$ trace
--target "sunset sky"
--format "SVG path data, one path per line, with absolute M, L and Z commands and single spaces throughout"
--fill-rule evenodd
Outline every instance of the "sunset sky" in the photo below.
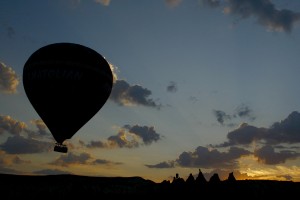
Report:
M 234 172 L 236 179 L 263 179 L 300 181 L 300 1 L 289 0 L 109 0 L 1 0 L 0 8 L 0 173 L 45 175 L 46 174 L 70 174 L 111 177 L 120 176 L 125 177 L 138 176 L 158 182 L 172 179 L 177 172 L 184 179 L 191 173 L 196 177 L 199 170 L 209 179 L 213 173 L 218 173 L 222 181 L 228 177 L 229 172 Z M 93 49 L 105 57 L 113 71 L 115 78 L 111 95 L 101 110 L 70 139 L 65 142 L 69 149 L 68 153 L 53 152 L 55 142 L 50 132 L 30 103 L 23 88 L 22 77 L 24 64 L 32 53 L 43 46 L 59 42 L 68 42 L 80 44 Z

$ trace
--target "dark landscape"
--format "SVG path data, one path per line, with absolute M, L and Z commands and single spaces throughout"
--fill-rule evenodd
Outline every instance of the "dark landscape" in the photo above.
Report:
M 274 197 L 281 198 L 296 198 L 300 193 L 300 182 L 284 181 L 258 180 L 235 180 L 233 174 L 229 174 L 228 180 L 221 181 L 216 173 L 207 182 L 200 172 L 198 177 L 194 179 L 191 175 L 185 180 L 177 174 L 172 181 L 164 181 L 158 183 L 138 177 L 95 177 L 72 175 L 40 175 L 36 176 L 22 175 L 0 174 L 0 182 L 1 194 L 11 198 L 32 198 L 36 199 L 47 198 L 66 198 L 83 196 L 96 198 L 111 197 L 118 195 L 122 197 L 128 196 L 145 198 L 152 197 L 175 197 L 179 196 L 194 197 L 194 199 L 220 198 L 243 199 L 257 198 L 258 199 Z

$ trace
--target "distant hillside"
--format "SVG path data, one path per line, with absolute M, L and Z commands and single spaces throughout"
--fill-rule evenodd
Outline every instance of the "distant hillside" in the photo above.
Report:
M 66 198 L 82 196 L 91 197 L 98 197 L 98 195 L 120 195 L 124 196 L 129 195 L 143 197 L 158 197 L 162 195 L 169 195 L 179 196 L 177 195 L 212 197 L 218 197 L 235 199 L 244 198 L 267 198 L 272 196 L 285 198 L 289 197 L 293 198 L 299 196 L 300 186 L 300 182 L 278 181 L 260 181 L 256 180 L 234 181 L 225 181 L 201 183 L 185 181 L 174 183 L 175 182 L 164 181 L 161 183 L 156 183 L 150 180 L 146 180 L 140 177 L 94 177 L 71 175 L 58 175 L 36 176 L 18 175 L 0 174 L 0 192 L 7 197 L 38 198 L 52 197 Z

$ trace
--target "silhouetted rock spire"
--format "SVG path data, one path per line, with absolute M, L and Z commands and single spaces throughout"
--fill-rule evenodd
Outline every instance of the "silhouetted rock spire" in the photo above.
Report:
M 185 182 L 183 178 L 179 177 L 179 175 L 180 174 L 176 173 L 176 177 L 173 177 L 172 185 L 173 184 L 184 184 Z
M 197 182 L 195 183 L 199 183 L 202 184 L 207 183 L 207 181 L 204 176 L 201 170 L 199 168 L 199 173 L 195 181 Z
M 233 174 L 233 172 L 229 173 L 229 175 L 227 181 L 230 182 L 235 182 L 236 180 Z
M 191 172 L 190 174 L 186 181 L 187 184 L 190 185 L 194 184 L 195 182 L 194 176 L 193 176 Z
M 211 178 L 210 178 L 209 182 L 212 183 L 219 183 L 220 181 L 219 175 L 216 173 L 215 172 Z

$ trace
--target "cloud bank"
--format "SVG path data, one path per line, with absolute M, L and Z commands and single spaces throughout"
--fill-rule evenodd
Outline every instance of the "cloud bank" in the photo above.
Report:
M 149 165 L 150 164 L 144 165 L 149 168 L 173 168 L 177 167 L 190 168 L 218 169 L 235 170 L 239 168 L 239 159 L 243 157 L 249 156 L 256 159 L 257 162 L 266 165 L 274 165 L 286 163 L 289 160 L 294 160 L 300 157 L 299 147 L 290 145 L 300 143 L 300 112 L 294 111 L 285 119 L 279 122 L 276 122 L 268 128 L 259 128 L 249 125 L 246 123 L 241 124 L 237 129 L 232 131 L 227 134 L 228 141 L 215 145 L 209 145 L 209 147 L 198 146 L 194 151 L 186 151 L 180 154 L 177 159 L 169 161 L 163 161 L 157 164 Z M 239 115 L 242 116 L 247 115 L 248 111 L 240 112 Z M 254 144 L 254 150 L 250 151 L 253 147 L 249 148 L 251 144 Z M 223 151 L 221 151 L 217 148 L 228 148 Z
M 96 159 L 91 156 L 91 154 L 85 152 L 78 155 L 71 152 L 66 155 L 62 155 L 58 157 L 58 158 L 48 164 L 59 166 L 67 167 L 71 165 L 119 165 L 123 163 L 117 162 L 113 162 L 108 160 L 102 159 Z
M 45 152 L 51 151 L 49 150 L 53 148 L 53 142 L 45 141 L 40 140 L 42 139 L 49 139 L 50 134 L 47 130 L 46 126 L 42 120 L 32 120 L 31 123 L 37 127 L 37 131 L 29 129 L 26 123 L 12 118 L 11 116 L 5 115 L 0 115 L 0 135 L 3 135 L 5 133 L 11 135 L 7 140 L 0 145 L 0 149 L 4 151 L 9 154 L 29 154 Z
M 291 144 L 300 143 L 300 112 L 295 111 L 289 114 L 287 118 L 279 122 L 276 122 L 268 128 L 260 128 L 253 126 L 249 125 L 246 123 L 241 124 L 237 129 L 232 131 L 227 134 L 228 141 L 214 147 L 225 147 L 237 145 L 249 145 L 254 142 L 258 142 L 265 143 L 271 145 L 275 145 L 285 143 Z

